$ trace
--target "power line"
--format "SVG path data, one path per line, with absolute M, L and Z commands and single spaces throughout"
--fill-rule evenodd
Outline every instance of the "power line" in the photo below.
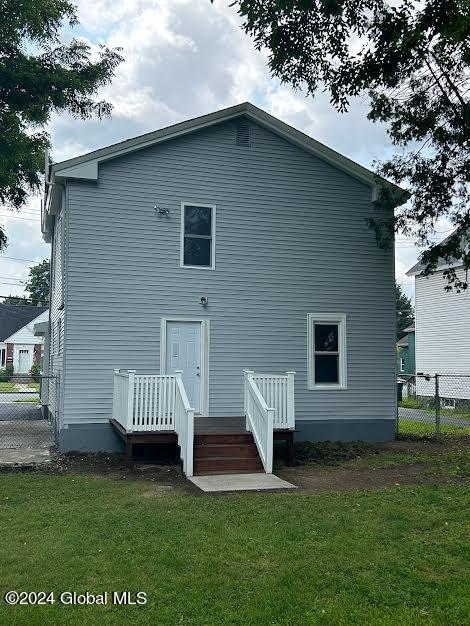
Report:
M 2 259 L 6 259 L 24 262 L 29 262 L 34 263 L 38 262 L 37 259 L 24 259 L 12 257 L 4 255 L 0 255 L 0 260 Z M 50 259 L 46 259 L 44 260 L 48 260 Z

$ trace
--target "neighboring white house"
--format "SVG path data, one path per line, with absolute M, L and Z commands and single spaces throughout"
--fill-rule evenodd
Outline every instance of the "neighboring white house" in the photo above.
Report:
M 15 374 L 27 374 L 34 363 L 40 363 L 43 340 L 34 335 L 34 324 L 48 319 L 49 315 L 48 309 L 44 307 L 4 304 L 0 302 L 0 368 L 8 364 L 13 364 Z
M 431 276 L 425 276 L 421 274 L 423 267 L 419 262 L 408 271 L 408 276 L 415 276 L 415 304 L 416 374 L 450 374 L 454 376 L 443 376 L 440 382 L 440 393 L 443 398 L 470 399 L 470 290 L 458 292 L 454 289 L 450 291 L 445 290 L 446 282 L 444 271 L 447 265 L 442 262 Z M 427 382 L 418 376 L 417 385 L 417 395 L 434 395 L 434 381 Z M 465 271 L 461 265 L 455 264 L 458 278 L 465 279 Z
M 146 432 L 176 434 L 182 455 L 192 455 L 191 410 L 195 409 L 195 438 L 204 426 L 213 433 L 219 421 L 224 433 L 249 426 L 266 470 L 275 428 L 288 430 L 302 440 L 389 440 L 394 438 L 396 416 L 394 251 L 381 248 L 366 221 L 371 218 L 388 218 L 392 215 L 375 206 L 377 183 L 376 175 L 247 102 L 50 166 L 42 223 L 45 240 L 52 242 L 52 257 L 49 374 L 61 378 L 57 414 L 60 450 L 115 450 L 121 447 L 109 419 L 121 424 L 122 435 L 136 438 Z M 387 182 L 398 203 L 407 199 L 403 191 Z M 367 334 L 369 346 L 364 352 L 363 339 Z

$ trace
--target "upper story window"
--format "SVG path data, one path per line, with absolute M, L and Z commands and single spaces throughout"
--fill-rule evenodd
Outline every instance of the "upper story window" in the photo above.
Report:
M 346 333 L 346 316 L 341 314 L 308 314 L 308 385 L 310 389 L 345 389 L 347 385 Z
M 182 203 L 181 244 L 181 255 L 180 262 L 181 266 L 205 269 L 215 269 L 215 213 L 216 209 L 215 205 L 206 205 Z

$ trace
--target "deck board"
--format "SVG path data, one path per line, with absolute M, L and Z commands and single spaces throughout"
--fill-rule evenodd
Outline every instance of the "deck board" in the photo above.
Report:
M 194 429 L 195 434 L 246 434 L 245 422 L 245 418 L 240 416 L 241 417 L 205 417 L 195 416 Z

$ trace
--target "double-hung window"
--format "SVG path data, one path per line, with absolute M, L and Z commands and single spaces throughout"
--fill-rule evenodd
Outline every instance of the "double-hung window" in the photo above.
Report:
M 182 203 L 181 242 L 181 250 L 180 265 L 183 267 L 189 267 L 205 269 L 215 269 L 215 213 L 216 207 L 213 205 L 202 205 L 198 204 Z
M 341 314 L 308 314 L 308 385 L 310 389 L 345 389 L 347 385 L 346 331 L 346 316 Z
M 405 360 L 404 358 L 400 358 L 400 372 L 404 372 L 405 370 Z

